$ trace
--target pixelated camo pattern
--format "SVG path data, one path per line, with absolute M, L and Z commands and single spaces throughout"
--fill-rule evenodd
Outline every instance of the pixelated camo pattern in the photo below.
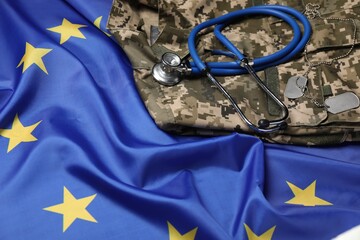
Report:
M 120 45 L 127 54 L 133 66 L 136 85 L 149 112 L 158 126 L 164 130 L 184 134 L 202 134 L 213 135 L 224 134 L 235 131 L 254 134 L 239 117 L 226 99 L 204 76 L 194 79 L 185 79 L 174 87 L 162 86 L 153 79 L 151 72 L 153 66 L 165 52 L 175 52 L 182 57 L 188 55 L 187 38 L 192 28 L 202 22 L 235 10 L 262 4 L 280 4 L 290 6 L 303 12 L 307 3 L 315 3 L 320 5 L 322 17 L 354 18 L 357 26 L 356 43 L 350 55 L 330 65 L 320 65 L 309 73 L 307 86 L 312 97 L 322 104 L 326 98 L 346 92 L 352 92 L 360 97 L 360 19 L 360 2 L 352 0 L 309 0 L 297 1 L 275 0 L 244 0 L 240 1 L 218 0 L 181 0 L 177 1 L 165 0 L 114 0 L 108 23 L 108 27 Z M 291 101 L 283 95 L 287 81 L 290 77 L 303 75 L 307 68 L 303 54 L 296 59 L 275 68 L 276 76 L 268 76 L 265 71 L 258 73 L 260 77 L 278 89 L 277 95 L 289 108 L 288 128 L 275 134 L 258 136 L 271 142 L 310 145 L 321 145 L 360 140 L 360 108 L 350 110 L 337 114 L 328 113 L 324 108 L 317 107 L 308 98 L 302 97 Z M 227 37 L 251 59 L 273 53 L 285 46 L 292 38 L 292 32 L 288 25 L 275 18 L 260 16 L 242 20 L 224 31 Z M 324 61 L 346 53 L 352 45 L 354 28 L 352 21 L 339 21 L 316 18 L 310 20 L 313 30 L 313 34 L 307 47 L 308 55 L 312 62 Z M 274 110 L 264 93 L 248 75 L 217 78 L 236 100 L 239 106 L 248 118 L 254 123 L 263 118 L 277 119 L 279 112 Z M 210 32 L 204 32 L 199 41 L 198 50 L 208 61 L 227 60 L 222 57 L 208 56 L 207 50 L 223 48 Z

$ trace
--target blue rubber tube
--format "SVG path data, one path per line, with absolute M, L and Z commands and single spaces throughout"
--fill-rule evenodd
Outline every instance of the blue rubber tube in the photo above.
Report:
M 219 17 L 204 22 L 196 26 L 189 35 L 188 44 L 190 54 L 193 60 L 190 64 L 193 74 L 200 74 L 205 71 L 210 71 L 212 74 L 217 76 L 236 75 L 247 73 L 246 69 L 240 67 L 240 61 L 245 57 L 221 32 L 225 27 L 245 16 L 264 15 L 268 15 L 276 17 L 283 20 L 290 25 L 293 30 L 294 34 L 293 38 L 287 46 L 275 53 L 265 56 L 259 58 L 253 59 L 253 68 L 257 71 L 289 61 L 299 53 L 306 45 L 311 35 L 311 25 L 306 17 L 295 9 L 279 5 L 265 5 L 263 6 L 257 6 L 235 11 Z M 199 31 L 215 25 L 214 34 L 231 53 L 236 56 L 237 60 L 230 62 L 210 62 L 206 63 L 201 60 L 196 50 L 196 37 Z M 302 33 L 300 27 L 295 19 L 299 21 L 303 25 L 304 33 Z

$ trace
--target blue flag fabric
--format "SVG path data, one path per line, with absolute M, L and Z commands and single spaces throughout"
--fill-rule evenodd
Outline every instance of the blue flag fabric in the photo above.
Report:
M 133 83 L 131 66 L 126 56 L 106 31 L 105 27 L 112 0 L 79 1 L 3 0 L 0 4 L 0 47 L 2 58 L 0 62 L 0 240 L 25 239 L 114 239 L 169 240 L 284 239 L 330 239 L 360 223 L 360 171 L 359 144 L 322 148 L 311 148 L 265 144 L 255 137 L 238 134 L 210 138 L 174 136 L 163 132 L 156 127 L 143 105 Z

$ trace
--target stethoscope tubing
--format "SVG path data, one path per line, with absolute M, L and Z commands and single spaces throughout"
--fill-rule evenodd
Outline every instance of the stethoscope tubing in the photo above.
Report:
M 248 72 L 245 68 L 241 67 L 241 61 L 246 57 L 226 36 L 222 34 L 222 30 L 227 26 L 240 19 L 241 17 L 259 15 L 268 15 L 276 17 L 283 20 L 291 26 L 294 36 L 287 46 L 276 52 L 269 55 L 253 59 L 252 67 L 257 71 L 263 70 L 266 68 L 284 63 L 290 60 L 303 50 L 307 43 L 311 35 L 311 26 L 308 20 L 303 14 L 296 10 L 285 6 L 275 5 L 265 5 L 263 6 L 257 6 L 235 11 L 207 21 L 195 26 L 191 32 L 188 39 L 188 48 L 193 61 L 190 64 L 193 75 L 200 74 L 206 71 L 210 71 L 214 76 L 221 76 L 238 75 L 248 73 Z M 197 36 L 202 30 L 215 25 L 214 34 L 219 41 L 229 50 L 230 54 L 236 57 L 236 61 L 224 62 L 205 62 L 200 58 L 196 48 Z M 303 26 L 303 34 L 299 25 L 299 24 L 295 21 L 298 20 Z M 221 54 L 221 50 L 217 51 Z

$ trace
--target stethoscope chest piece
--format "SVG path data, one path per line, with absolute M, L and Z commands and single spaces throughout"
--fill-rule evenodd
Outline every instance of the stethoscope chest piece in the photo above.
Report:
M 179 56 L 173 53 L 169 52 L 163 55 L 160 63 L 155 64 L 152 70 L 152 74 L 155 80 L 161 84 L 167 86 L 171 86 L 175 85 L 180 82 L 181 78 L 180 79 L 180 74 L 178 70 L 181 64 L 181 60 Z

